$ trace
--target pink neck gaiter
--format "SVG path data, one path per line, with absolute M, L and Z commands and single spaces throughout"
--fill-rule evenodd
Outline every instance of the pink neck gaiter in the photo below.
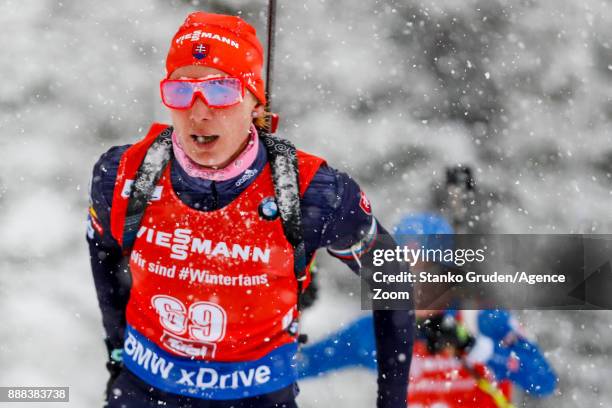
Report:
M 249 141 L 244 149 L 234 161 L 225 167 L 220 169 L 215 169 L 203 166 L 195 162 L 187 156 L 179 142 L 176 132 L 172 133 L 173 151 L 175 156 L 181 166 L 189 176 L 202 178 L 214 181 L 226 181 L 239 175 L 249 168 L 254 162 L 258 152 L 259 144 L 258 134 L 254 125 L 251 125 L 249 139 Z

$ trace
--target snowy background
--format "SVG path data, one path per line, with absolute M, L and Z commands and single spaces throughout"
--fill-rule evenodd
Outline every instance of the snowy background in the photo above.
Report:
M 365 188 L 382 223 L 389 227 L 404 213 L 430 207 L 432 189 L 442 182 L 444 166 L 464 163 L 473 166 L 482 199 L 480 210 L 492 233 L 612 233 L 612 164 L 612 2 L 608 0 L 489 0 L 385 1 L 313 0 L 279 2 L 274 101 L 282 116 L 280 133 L 305 150 L 326 157 L 333 166 L 351 173 Z M 142 136 L 152 120 L 169 120 L 157 93 L 169 40 L 190 10 L 240 13 L 264 32 L 266 4 L 262 1 L 163 1 L 137 0 L 114 2 L 40 0 L 20 2 L 0 1 L 1 47 L 0 69 L 0 306 L 3 311 L 0 327 L 0 385 L 71 386 L 71 407 L 99 407 L 106 378 L 103 333 L 84 241 L 88 183 L 91 169 L 100 154 L 112 145 L 130 143 Z M 542 401 L 517 396 L 521 407 L 612 407 L 612 312 L 516 312 L 529 333 L 539 341 L 561 377 L 557 395 Z M 358 280 L 340 264 L 323 256 L 322 299 L 305 317 L 306 330 L 314 340 L 359 316 Z M 302 384 L 301 406 L 374 407 L 375 376 L 355 369 Z

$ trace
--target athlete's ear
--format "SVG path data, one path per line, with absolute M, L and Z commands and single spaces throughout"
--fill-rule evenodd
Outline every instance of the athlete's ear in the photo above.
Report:
M 257 103 L 253 109 L 252 114 L 253 117 L 263 117 L 265 107 L 263 104 L 259 103 Z

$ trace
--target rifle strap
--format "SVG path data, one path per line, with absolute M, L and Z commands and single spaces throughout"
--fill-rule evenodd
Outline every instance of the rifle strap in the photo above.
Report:
M 139 167 L 132 185 L 128 201 L 123 231 L 123 249 L 124 253 L 129 254 L 135 241 L 140 224 L 148 203 L 152 197 L 155 188 L 160 179 L 163 172 L 169 162 L 172 155 L 172 143 L 171 136 L 174 129 L 170 126 L 162 130 L 151 145 Z

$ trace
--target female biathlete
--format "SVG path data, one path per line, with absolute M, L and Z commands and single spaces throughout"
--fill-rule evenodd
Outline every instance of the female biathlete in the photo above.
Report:
M 107 400 L 108 407 L 295 407 L 297 371 L 295 357 L 298 348 L 300 297 L 309 280 L 307 265 L 318 248 L 324 247 L 356 272 L 363 273 L 374 249 L 394 248 L 393 241 L 380 239 L 386 231 L 373 216 L 366 196 L 349 176 L 330 168 L 323 159 L 294 149 L 290 143 L 263 132 L 266 97 L 262 78 L 263 50 L 253 27 L 238 17 L 197 12 L 190 14 L 172 39 L 166 62 L 167 75 L 161 83 L 161 99 L 170 111 L 172 126 L 154 124 L 145 138 L 131 145 L 113 147 L 101 156 L 93 170 L 88 235 L 92 269 L 109 350 Z M 410 311 L 374 311 L 373 322 L 378 360 L 378 407 L 404 408 L 412 345 L 414 317 Z M 400 266 L 391 262 L 383 273 L 397 273 Z

